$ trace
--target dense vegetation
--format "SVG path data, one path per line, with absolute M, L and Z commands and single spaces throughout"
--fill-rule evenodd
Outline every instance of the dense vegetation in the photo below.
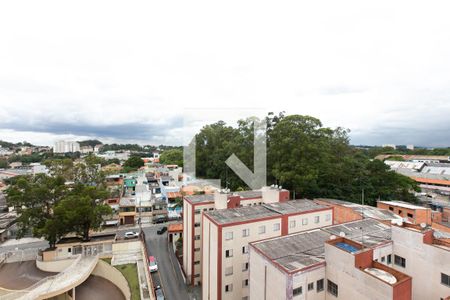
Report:
M 31 231 L 35 237 L 44 237 L 49 243 L 52 248 L 60 238 L 69 233 L 73 233 L 85 240 L 89 240 L 90 230 L 96 230 L 100 228 L 104 217 L 112 213 L 111 208 L 101 203 L 110 195 L 105 187 L 103 174 L 98 169 L 98 165 L 89 160 L 75 164 L 69 159 L 51 161 L 50 169 L 53 176 L 42 174 L 31 176 L 18 176 L 10 179 L 10 185 L 6 191 L 8 205 L 15 208 L 19 216 L 17 220 L 19 238 Z M 73 183 L 68 185 L 68 181 Z
M 268 184 L 278 184 L 292 191 L 296 198 L 305 197 L 309 198 L 320 197 L 335 198 L 357 202 L 361 201 L 362 190 L 364 190 L 366 203 L 374 204 L 377 199 L 395 199 L 413 202 L 416 198 L 409 192 L 417 189 L 416 182 L 406 177 L 391 171 L 383 162 L 369 159 L 367 151 L 360 150 L 349 145 L 348 131 L 341 128 L 332 129 L 323 126 L 320 120 L 309 116 L 293 115 L 287 116 L 283 114 L 275 115 L 271 113 L 266 117 L 267 127 L 267 152 Z M 229 169 L 225 162 L 228 157 L 234 153 L 251 169 L 253 168 L 253 122 L 248 119 L 238 121 L 238 127 L 234 128 L 221 121 L 205 126 L 196 136 L 196 167 L 197 176 L 207 178 L 220 178 L 223 185 L 235 190 L 245 187 L 244 183 Z
M 171 149 L 163 151 L 160 156 L 160 163 L 168 165 L 170 165 L 174 164 L 182 167 L 183 165 L 183 150 L 180 148 L 174 148 L 176 149 Z

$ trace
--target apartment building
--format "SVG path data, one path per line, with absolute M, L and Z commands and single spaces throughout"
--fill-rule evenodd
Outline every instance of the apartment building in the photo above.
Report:
M 390 226 L 373 219 L 366 219 L 252 243 L 249 248 L 250 271 L 250 299 L 302 299 L 315 300 L 338 299 L 393 299 L 397 300 L 420 299 L 446 299 L 450 294 L 450 243 L 433 235 L 433 229 L 407 224 Z
M 68 153 L 79 152 L 80 150 L 80 145 L 78 142 L 68 141 L 56 141 L 53 150 L 54 153 Z
M 263 203 L 283 202 L 289 200 L 289 191 L 273 187 L 267 187 L 259 191 L 244 191 L 231 193 L 222 191 L 217 191 L 213 194 L 194 195 L 184 196 L 183 201 L 183 267 L 188 283 L 192 285 L 197 285 L 201 284 L 202 276 L 202 216 L 204 212 L 211 211 L 218 209 L 224 209 L 240 207 L 255 206 Z
M 431 224 L 431 215 L 432 217 L 431 209 L 425 207 L 412 204 L 407 202 L 399 201 L 377 201 L 377 208 L 384 209 L 391 211 L 396 214 L 400 216 L 407 221 L 414 224 L 419 224 L 423 223 L 427 224 Z
M 303 200 L 292 200 L 285 202 L 264 203 L 258 206 L 250 206 L 210 211 L 203 213 L 202 270 L 202 291 L 203 299 L 249 299 L 249 259 L 248 248 L 249 243 L 256 241 L 332 225 L 333 221 L 333 208 L 317 204 L 310 200 Z
M 394 263 L 393 267 L 397 270 L 409 275 L 413 278 L 413 299 L 445 299 L 450 296 L 450 237 L 448 234 L 444 239 L 439 238 L 440 233 L 431 229 L 418 226 L 413 226 L 405 223 L 403 226 L 392 226 L 393 254 Z

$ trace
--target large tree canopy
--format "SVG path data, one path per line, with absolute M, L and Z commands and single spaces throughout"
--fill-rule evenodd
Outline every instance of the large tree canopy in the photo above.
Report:
M 88 185 L 80 182 L 70 187 L 65 184 L 65 179 L 61 176 L 51 177 L 43 174 L 39 174 L 34 176 L 20 176 L 13 178 L 9 187 L 6 191 L 8 206 L 14 206 L 19 216 L 17 220 L 18 230 L 18 237 L 22 237 L 30 231 L 37 237 L 43 237 L 49 242 L 50 247 L 54 247 L 57 241 L 66 234 L 71 233 L 75 233 L 85 240 L 89 240 L 89 234 L 90 230 L 96 230 L 100 227 L 103 217 L 112 213 L 111 208 L 103 204 L 103 200 L 107 198 L 109 194 L 105 188 L 101 185 Z
M 416 201 L 410 191 L 418 189 L 416 183 L 407 177 L 398 174 L 392 171 L 380 161 L 372 161 L 365 153 L 349 145 L 348 130 L 340 128 L 331 129 L 323 126 L 320 120 L 309 116 L 295 115 L 286 116 L 282 113 L 277 116 L 272 113 L 267 116 L 267 166 L 268 184 L 278 184 L 292 191 L 296 198 L 303 197 L 324 197 L 337 198 L 357 202 L 361 201 L 362 189 L 366 196 L 366 203 L 374 204 L 377 199 L 396 199 L 408 201 Z M 233 153 L 251 169 L 253 169 L 253 124 L 251 119 L 238 121 L 238 128 L 232 127 L 221 121 L 204 127 L 196 136 L 196 168 L 197 176 L 205 178 L 220 178 L 223 186 L 236 190 L 246 186 L 225 163 L 226 159 Z

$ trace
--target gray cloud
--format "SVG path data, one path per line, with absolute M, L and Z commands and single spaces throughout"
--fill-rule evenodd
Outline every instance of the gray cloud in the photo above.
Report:
M 108 125 L 104 125 L 92 124 L 83 122 L 75 123 L 54 122 L 41 120 L 35 123 L 12 122 L 6 123 L 0 122 L 0 128 L 18 131 L 25 131 L 47 133 L 58 135 L 88 136 L 94 138 L 109 138 L 118 140 L 143 141 L 151 141 L 157 139 L 162 136 L 168 135 L 170 131 L 181 127 L 184 124 L 180 118 L 173 118 L 162 124 L 154 124 L 134 122 Z

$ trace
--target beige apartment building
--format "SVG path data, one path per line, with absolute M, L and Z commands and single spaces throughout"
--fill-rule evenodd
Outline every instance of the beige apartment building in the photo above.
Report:
M 202 298 L 210 300 L 235 299 L 248 299 L 250 294 L 249 267 L 249 243 L 257 241 L 321 227 L 333 225 L 333 208 L 317 204 L 310 200 L 292 200 L 285 202 L 264 203 L 260 205 L 210 211 L 203 213 L 202 268 Z
M 406 224 L 389 226 L 373 219 L 366 219 L 252 243 L 249 248 L 250 264 L 250 299 L 260 300 L 277 299 L 301 299 L 316 300 L 339 299 L 393 299 L 397 300 L 424 299 L 447 299 L 450 295 L 450 256 L 450 244 L 443 239 L 435 238 L 431 229 Z
M 224 209 L 240 207 L 256 206 L 264 203 L 284 202 L 289 200 L 289 191 L 274 187 L 266 187 L 259 191 L 246 191 L 230 193 L 221 191 L 214 194 L 209 194 L 185 196 L 183 200 L 183 267 L 186 277 L 187 283 L 193 285 L 197 285 L 201 284 L 202 278 L 202 216 L 204 212 L 220 209 Z

